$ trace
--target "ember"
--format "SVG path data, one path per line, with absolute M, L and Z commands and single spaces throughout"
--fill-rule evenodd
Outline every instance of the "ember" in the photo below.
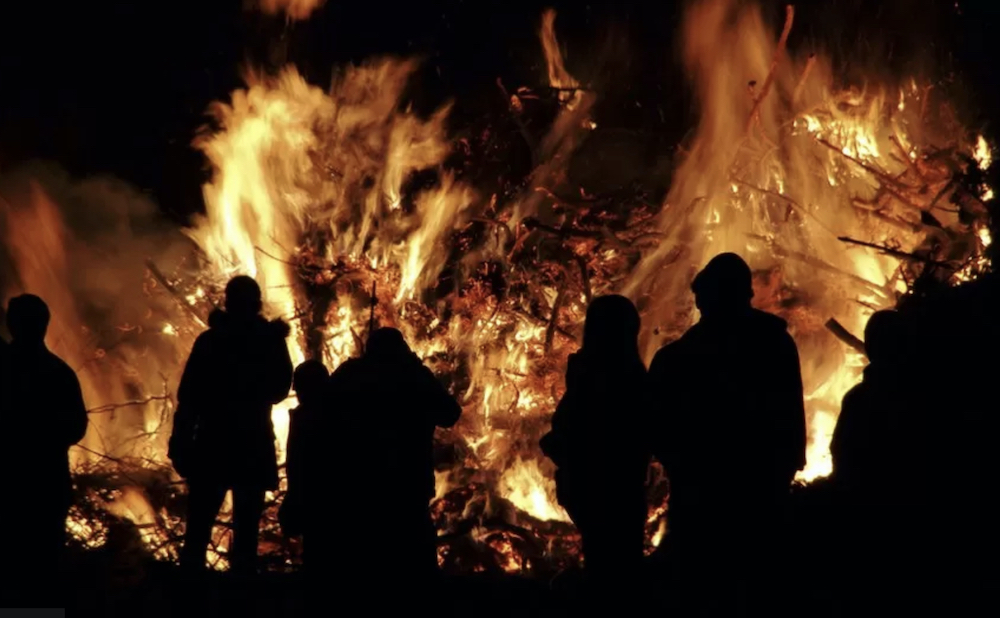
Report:
M 328 91 L 308 83 L 292 65 L 275 75 L 249 74 L 246 87 L 212 108 L 215 124 L 194 142 L 214 169 L 204 192 L 206 214 L 183 232 L 197 247 L 177 242 L 177 231 L 157 232 L 171 249 L 142 256 L 148 269 L 134 291 L 119 287 L 105 298 L 142 294 L 142 306 L 113 336 L 106 317 L 122 313 L 85 311 L 65 291 L 77 246 L 114 235 L 76 239 L 44 182 L 2 207 L 5 250 L 13 276 L 3 298 L 31 288 L 60 308 L 50 333 L 51 347 L 80 370 L 92 420 L 88 435 L 74 454 L 79 499 L 66 525 L 77 543 L 100 547 L 118 521 L 132 522 L 147 550 L 162 560 L 176 560 L 185 492 L 165 456 L 176 386 L 183 360 L 230 275 L 253 275 L 265 291 L 268 313 L 290 321 L 292 361 L 319 358 L 331 369 L 358 352 L 372 321 L 401 329 L 417 353 L 444 379 L 465 409 L 458 427 L 439 436 L 437 492 L 431 509 L 439 531 L 439 563 L 455 571 L 550 572 L 578 561 L 579 537 L 555 498 L 552 466 L 537 447 L 563 389 L 565 358 L 577 348 L 586 304 L 596 295 L 619 290 L 635 299 L 644 316 L 643 348 L 646 358 L 697 318 L 687 290 L 693 273 L 715 253 L 737 250 L 756 269 L 756 304 L 788 319 L 801 352 L 810 437 L 806 483 L 830 473 L 829 441 L 844 393 L 858 381 L 865 358 L 848 344 L 874 310 L 891 307 L 928 264 L 945 265 L 952 283 L 977 276 L 985 265 L 987 185 L 969 195 L 958 180 L 970 167 L 989 168 L 992 154 L 983 136 L 970 135 L 928 83 L 841 88 L 823 57 L 794 58 L 784 47 L 795 16 L 789 7 L 784 32 L 774 37 L 753 6 L 735 11 L 728 0 L 711 0 L 693 6 L 684 25 L 684 60 L 700 102 L 702 118 L 662 202 L 635 191 L 593 196 L 567 174 L 571 159 L 590 134 L 600 131 L 591 114 L 599 93 L 584 88 L 564 67 L 552 10 L 542 16 L 539 38 L 547 65 L 548 88 L 501 90 L 519 128 L 529 116 L 553 117 L 542 136 L 531 136 L 534 172 L 499 189 L 474 185 L 452 165 L 459 151 L 448 130 L 450 104 L 422 117 L 404 106 L 404 90 L 419 64 L 411 59 L 383 58 L 339 70 Z M 281 490 L 270 496 L 261 546 L 277 569 L 295 564 L 295 553 L 276 529 Z M 652 487 L 647 534 L 650 552 L 664 539 L 667 490 L 662 479 Z M 279 463 L 283 463 L 292 398 L 273 409 Z M 228 539 L 223 515 L 207 560 L 223 570 Z M 270 2 L 264 6 L 302 20 L 321 2 Z M 121 249 L 115 264 L 128 265 L 137 253 Z

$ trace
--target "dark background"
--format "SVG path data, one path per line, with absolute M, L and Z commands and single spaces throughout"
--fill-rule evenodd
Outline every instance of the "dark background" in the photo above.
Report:
M 497 76 L 509 86 L 545 84 L 545 69 L 537 34 L 542 9 L 550 5 L 559 11 L 556 28 L 572 72 L 585 82 L 599 82 L 604 92 L 597 114 L 598 124 L 659 133 L 664 143 L 677 143 L 695 117 L 676 58 L 675 40 L 682 2 L 476 2 L 468 1 L 393 3 L 331 0 L 308 21 L 286 25 L 283 17 L 268 17 L 246 10 L 240 0 L 183 1 L 173 2 L 7 3 L 0 18 L 0 166 L 7 167 L 34 156 L 58 161 L 75 174 L 113 173 L 150 192 L 166 211 L 180 218 L 201 207 L 199 185 L 205 174 L 202 156 L 189 146 L 210 101 L 222 99 L 241 84 L 241 66 L 275 67 L 294 61 L 313 83 L 326 87 L 332 66 L 378 54 L 422 54 L 427 62 L 413 90 L 418 109 L 452 97 L 458 100 L 453 124 L 498 104 Z M 985 129 L 998 102 L 998 73 L 994 60 L 1000 2 L 952 0 L 831 0 L 798 3 L 790 47 L 831 53 L 847 80 L 874 69 L 892 75 L 920 68 L 946 79 L 956 88 L 966 116 Z M 779 32 L 785 3 L 764 0 L 765 12 Z M 594 59 L 609 49 L 610 62 L 596 73 Z

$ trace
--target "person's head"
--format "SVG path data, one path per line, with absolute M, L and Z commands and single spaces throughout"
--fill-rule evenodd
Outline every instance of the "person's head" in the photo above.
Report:
M 45 302 L 37 296 L 29 294 L 25 294 L 13 298 L 9 301 L 7 309 L 7 326 L 14 343 L 31 344 L 40 344 L 44 342 L 50 320 L 50 311 Z
M 866 354 L 870 363 L 878 363 L 891 362 L 902 358 L 906 354 L 905 349 L 907 338 L 905 322 L 903 316 L 897 312 L 892 310 L 877 311 L 872 315 L 866 325 L 864 332 L 864 340 Z
M 405 340 L 401 332 L 395 328 L 383 327 L 375 330 L 369 335 L 365 350 L 365 356 L 374 359 L 385 359 L 406 357 L 411 351 Z
M 317 360 L 312 359 L 304 362 L 295 369 L 293 377 L 293 387 L 300 403 L 309 404 L 317 401 L 322 397 L 329 375 L 327 370 L 323 363 Z
M 723 253 L 714 257 L 697 275 L 692 282 L 691 289 L 695 296 L 696 305 L 703 316 L 711 318 L 720 315 L 739 312 L 748 308 L 753 297 L 752 272 L 746 262 L 736 253 Z
M 262 292 L 256 281 L 251 277 L 244 275 L 238 275 L 229 281 L 225 289 L 225 308 L 227 313 L 236 316 L 246 317 L 258 315 L 262 308 Z
M 637 350 L 637 339 L 641 324 L 640 316 L 634 304 L 626 297 L 619 295 L 605 295 L 594 299 L 588 307 L 584 326 L 583 347 L 597 352 L 614 351 L 620 352 Z

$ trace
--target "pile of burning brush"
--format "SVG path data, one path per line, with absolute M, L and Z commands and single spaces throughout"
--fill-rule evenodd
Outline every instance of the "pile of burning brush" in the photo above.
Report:
M 98 398 L 76 476 L 77 502 L 67 523 L 76 543 L 97 548 L 124 531 L 157 559 L 175 560 L 182 533 L 185 492 L 165 456 L 177 380 L 193 338 L 204 329 L 226 278 L 246 272 L 261 282 L 271 314 L 290 321 L 292 359 L 321 358 L 330 369 L 359 352 L 372 323 L 396 326 L 463 405 L 464 416 L 454 430 L 439 435 L 437 494 L 430 507 L 440 534 L 439 562 L 449 571 L 551 573 L 579 562 L 579 536 L 555 500 L 552 467 L 537 448 L 562 391 L 566 358 L 577 349 L 587 302 L 596 295 L 622 291 L 635 299 L 644 317 L 642 345 L 647 355 L 691 324 L 695 316 L 687 288 L 694 270 L 721 250 L 744 253 L 756 272 L 756 303 L 786 318 L 801 350 L 810 428 L 809 465 L 800 480 L 810 482 L 829 472 L 828 443 L 843 394 L 857 381 L 863 361 L 857 336 L 871 311 L 893 306 L 922 277 L 953 284 L 979 276 L 988 265 L 990 189 L 981 176 L 991 165 L 989 144 L 960 125 L 943 96 L 914 81 L 863 90 L 839 87 L 822 59 L 790 57 L 785 47 L 793 10 L 777 43 L 754 8 L 707 1 L 694 5 L 685 24 L 685 58 L 704 114 L 663 197 L 656 176 L 599 194 L 568 172 L 585 142 L 602 134 L 592 116 L 598 93 L 584 87 L 566 70 L 554 32 L 555 13 L 545 13 L 539 33 L 549 75 L 546 87 L 500 92 L 506 108 L 482 139 L 454 143 L 446 127 L 449 105 L 424 118 L 409 111 L 402 96 L 416 63 L 385 58 L 340 72 L 328 92 L 306 83 L 292 66 L 272 77 L 256 77 L 227 104 L 214 106 L 216 125 L 196 142 L 215 169 L 205 192 L 207 213 L 185 231 L 197 249 L 175 264 L 145 262 L 145 285 L 153 318 L 142 332 L 129 331 L 143 350 L 170 348 L 154 367 L 113 392 L 85 383 Z M 457 170 L 491 166 L 511 132 L 524 137 L 532 152 L 532 172 L 481 187 Z M 260 548 L 275 569 L 295 568 L 297 548 L 281 535 L 275 515 L 283 490 L 269 495 Z M 664 539 L 668 484 L 658 472 L 651 481 L 648 550 Z M 208 562 L 225 569 L 227 503 Z M 281 462 L 292 397 L 273 412 Z M 365 507 L 342 495 L 339 505 L 364 517 Z M 378 436 L 355 436 L 370 441 L 377 457 Z

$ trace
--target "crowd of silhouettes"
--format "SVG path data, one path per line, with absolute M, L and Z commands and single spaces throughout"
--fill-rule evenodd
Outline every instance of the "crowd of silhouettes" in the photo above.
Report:
M 700 318 L 683 336 L 659 349 L 647 370 L 639 351 L 640 313 L 630 299 L 617 295 L 598 296 L 588 306 L 580 350 L 569 357 L 565 390 L 539 447 L 554 464 L 557 496 L 582 536 L 585 601 L 630 612 L 652 595 L 644 558 L 650 464 L 655 458 L 670 479 L 667 549 L 674 613 L 683 616 L 792 615 L 796 610 L 787 591 L 815 550 L 804 550 L 792 524 L 793 480 L 806 464 L 806 416 L 799 354 L 786 320 L 754 308 L 752 270 L 740 256 L 728 253 L 716 256 L 696 275 L 691 286 Z M 168 457 L 188 485 L 186 527 L 180 563 L 186 573 L 204 570 L 211 531 L 227 492 L 233 492 L 232 572 L 245 576 L 256 573 L 260 522 L 267 492 L 277 490 L 279 477 L 271 410 L 294 390 L 299 406 L 291 411 L 287 451 L 287 490 L 278 514 L 282 532 L 301 539 L 309 589 L 321 599 L 336 580 L 341 603 L 361 602 L 372 612 L 401 612 L 431 598 L 439 577 L 436 534 L 428 506 L 435 494 L 434 434 L 457 423 L 463 409 L 395 328 L 376 328 L 369 334 L 362 353 L 331 372 L 317 359 L 293 367 L 287 346 L 288 324 L 263 317 L 262 291 L 252 277 L 238 276 L 226 286 L 224 308 L 213 311 L 208 329 L 197 338 L 180 381 Z M 996 574 L 990 563 L 998 546 L 995 519 L 996 360 L 1000 298 L 992 276 L 974 284 L 871 316 L 863 335 L 868 362 L 861 382 L 846 395 L 831 443 L 829 531 L 825 554 L 840 607 L 850 614 L 880 606 L 901 608 L 903 598 L 923 607 L 956 591 L 972 590 Z M 88 416 L 75 372 L 44 345 L 50 313 L 39 297 L 24 294 L 10 300 L 5 314 L 11 342 L 0 341 L 0 401 L 5 432 L 31 440 L 9 440 L 2 453 L 6 470 L 16 469 L 5 493 L 32 507 L 0 510 L 4 529 L 21 531 L 6 538 L 5 555 L 20 567 L 6 578 L 5 601 L 38 598 L 58 575 L 72 493 L 68 448 L 84 437 Z M 966 382 L 950 390 L 938 385 L 928 357 L 965 361 Z M 410 592 L 402 596 L 371 594 L 371 581 L 387 582 L 387 572 Z

